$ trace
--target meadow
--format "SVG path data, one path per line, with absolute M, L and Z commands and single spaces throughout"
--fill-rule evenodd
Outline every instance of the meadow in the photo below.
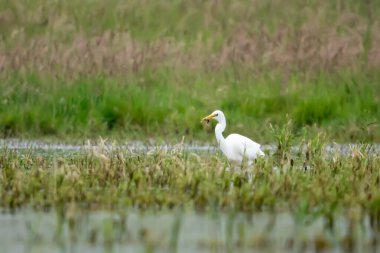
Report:
M 380 43 L 379 4 L 375 1 L 360 2 L 352 1 L 293 1 L 291 5 L 280 1 L 177 1 L 171 2 L 162 0 L 154 1 L 79 1 L 75 0 L 63 2 L 14 0 L 16 1 L 0 1 L 0 134 L 6 138 L 40 138 L 76 141 L 101 136 L 116 139 L 162 140 L 178 142 L 184 135 L 188 141 L 210 141 L 210 129 L 205 129 L 198 121 L 216 108 L 224 110 L 227 116 L 228 130 L 248 135 L 260 142 L 269 143 L 276 141 L 268 131 L 269 125 L 282 126 L 291 119 L 299 135 L 314 136 L 321 131 L 327 134 L 332 142 L 375 142 L 379 140 L 380 58 Z

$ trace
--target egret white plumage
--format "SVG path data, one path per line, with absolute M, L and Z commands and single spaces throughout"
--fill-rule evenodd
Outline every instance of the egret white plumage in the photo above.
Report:
M 265 156 L 264 152 L 260 149 L 261 145 L 246 137 L 239 134 L 231 134 L 225 139 L 222 134 L 226 127 L 226 119 L 224 114 L 221 110 L 217 110 L 202 119 L 202 123 L 204 121 L 208 122 L 213 119 L 217 121 L 218 123 L 215 128 L 215 135 L 218 142 L 220 148 L 223 153 L 232 164 L 241 164 L 245 158 L 250 166 L 258 156 Z

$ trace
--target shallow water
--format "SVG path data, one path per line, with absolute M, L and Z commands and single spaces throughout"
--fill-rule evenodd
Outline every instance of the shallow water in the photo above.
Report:
M 4 148 L 16 150 L 34 150 L 42 152 L 46 151 L 55 152 L 66 152 L 71 153 L 91 150 L 95 148 L 99 149 L 100 148 L 105 151 L 120 150 L 126 150 L 132 153 L 143 152 L 150 153 L 158 150 L 167 151 L 175 151 L 182 150 L 182 151 L 203 153 L 208 152 L 214 153 L 219 151 L 218 147 L 214 144 L 157 144 L 151 143 L 147 144 L 142 142 L 136 141 L 130 142 L 123 144 L 115 144 L 107 142 L 91 142 L 81 145 L 76 145 L 57 143 L 44 142 L 36 140 L 3 139 L 2 139 L 0 139 L 0 148 Z M 351 151 L 360 149 L 370 153 L 380 153 L 380 144 L 366 144 L 366 145 L 354 143 L 341 144 L 333 143 L 325 146 L 324 149 L 327 154 L 337 153 L 345 154 L 349 154 Z M 277 149 L 276 145 L 272 144 L 265 145 L 262 145 L 262 149 L 268 154 L 273 154 Z M 293 146 L 291 149 L 294 153 L 306 147 Z
M 308 223 L 296 222 L 296 218 L 288 213 L 271 214 L 266 212 L 256 213 L 248 216 L 243 214 L 199 214 L 192 212 L 177 212 L 139 213 L 135 211 L 103 212 L 97 212 L 75 213 L 70 221 L 61 222 L 56 212 L 39 212 L 28 210 L 24 210 L 11 214 L 6 212 L 0 215 L 0 252 L 136 252 L 263 252 L 313 252 L 317 251 L 340 252 L 347 252 L 348 248 L 344 246 L 350 232 L 348 219 L 338 217 L 335 221 L 335 228 L 331 230 L 325 226 L 326 222 L 322 217 Z M 374 239 L 379 239 L 379 233 L 373 233 L 367 218 L 354 232 L 352 251 L 360 252 L 371 251 L 377 253 L 380 249 L 378 244 L 373 243 Z

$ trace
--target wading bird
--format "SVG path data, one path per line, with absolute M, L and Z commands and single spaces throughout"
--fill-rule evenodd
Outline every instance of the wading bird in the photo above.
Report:
M 223 153 L 227 158 L 232 165 L 241 165 L 245 158 L 249 166 L 256 158 L 260 156 L 265 156 L 264 152 L 260 148 L 260 144 L 257 143 L 246 137 L 239 134 L 231 134 L 225 139 L 222 134 L 226 127 L 226 119 L 223 112 L 218 109 L 209 115 L 203 118 L 201 122 L 206 121 L 208 124 L 211 119 L 215 119 L 218 123 L 215 128 L 215 135 L 218 142 L 220 148 Z

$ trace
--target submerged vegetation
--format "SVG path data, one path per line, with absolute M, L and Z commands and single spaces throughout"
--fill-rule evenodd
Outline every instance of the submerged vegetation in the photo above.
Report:
M 377 1 L 294 1 L 290 4 L 282 1 L 168 1 L 164 0 L 152 1 L 84 1 L 74 0 L 62 2 L 17 0 L 11 1 L 2 0 L 0 5 L 0 134 L 4 137 L 50 137 L 62 139 L 83 139 L 101 136 L 179 140 L 184 135 L 189 140 L 206 140 L 206 136 L 198 120 L 206 112 L 219 108 L 226 112 L 230 130 L 245 134 L 261 142 L 274 142 L 267 130 L 270 125 L 283 125 L 291 118 L 299 132 L 314 136 L 321 129 L 332 139 L 338 141 L 379 141 L 380 127 L 378 121 L 380 117 L 380 76 L 378 69 L 380 62 L 380 42 L 379 5 Z

